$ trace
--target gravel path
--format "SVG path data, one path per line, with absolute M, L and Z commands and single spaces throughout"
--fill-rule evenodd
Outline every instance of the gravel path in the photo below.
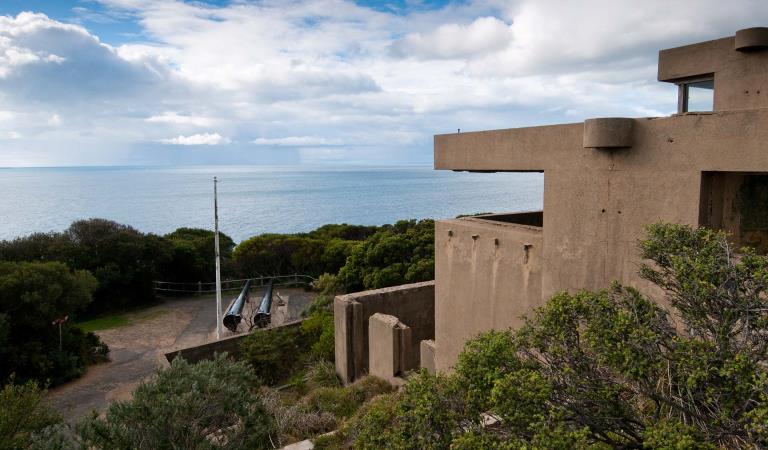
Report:
M 215 340 L 215 296 L 206 296 L 169 300 L 147 309 L 129 314 L 130 325 L 96 332 L 110 348 L 110 361 L 90 367 L 82 377 L 50 390 L 47 399 L 68 421 L 73 422 L 94 410 L 101 411 L 112 401 L 129 399 L 134 389 L 144 380 L 152 376 L 156 369 L 168 365 L 164 354 L 172 350 L 198 345 Z M 273 304 L 273 324 L 294 319 L 313 298 L 313 294 L 297 289 L 276 289 L 277 293 L 287 302 L 281 307 L 276 296 Z M 263 291 L 257 290 L 251 294 L 251 304 L 259 302 Z M 225 297 L 222 308 L 226 308 L 230 299 Z M 225 329 L 225 335 L 233 334 Z

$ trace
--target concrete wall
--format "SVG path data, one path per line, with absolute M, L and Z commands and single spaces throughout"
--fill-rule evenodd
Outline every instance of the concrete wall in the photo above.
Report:
M 454 363 L 466 340 L 488 329 L 503 329 L 519 325 L 521 316 L 541 304 L 541 276 L 543 248 L 542 227 L 537 227 L 489 220 L 484 218 L 471 217 L 437 222 L 435 231 L 436 273 L 436 285 L 435 358 L 434 365 L 436 370 L 447 370 Z M 510 215 L 503 215 L 507 221 L 512 220 Z
M 174 350 L 165 354 L 166 359 L 170 362 L 177 357 L 181 357 L 190 362 L 197 362 L 202 360 L 211 359 L 217 354 L 227 353 L 236 357 L 239 353 L 239 348 L 242 340 L 250 335 L 249 333 L 229 337 L 197 346 Z M 267 333 L 287 327 L 300 327 L 302 320 L 292 322 L 283 324 L 277 327 L 262 329 L 256 329 L 251 333 Z
M 369 372 L 369 336 L 368 331 L 369 319 L 375 312 L 394 316 L 411 329 L 412 337 L 412 353 L 414 361 L 418 361 L 419 349 L 419 341 L 427 339 L 433 339 L 435 335 L 435 281 L 431 281 L 337 296 L 334 301 L 336 371 L 344 382 L 349 382 Z

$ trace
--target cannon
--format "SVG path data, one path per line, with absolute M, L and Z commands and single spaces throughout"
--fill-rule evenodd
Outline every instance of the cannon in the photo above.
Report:
M 266 291 L 262 299 L 259 307 L 254 317 L 254 326 L 261 328 L 268 326 L 271 322 L 271 310 L 274 279 L 270 280 L 270 281 Z
M 233 300 L 223 319 L 223 325 L 232 332 L 236 332 L 237 329 L 242 319 L 242 312 L 245 304 L 248 300 L 251 284 L 251 280 L 248 280 L 241 291 L 237 298 Z

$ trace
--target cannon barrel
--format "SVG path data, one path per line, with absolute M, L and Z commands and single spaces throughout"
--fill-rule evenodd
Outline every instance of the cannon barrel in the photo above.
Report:
M 254 318 L 254 323 L 257 327 L 262 328 L 270 324 L 271 320 L 271 309 L 273 293 L 274 278 L 269 283 L 269 284 Z
M 237 298 L 233 300 L 223 319 L 224 326 L 235 333 L 242 319 L 242 313 L 244 305 L 248 298 L 251 284 L 251 280 L 248 280 L 241 291 Z

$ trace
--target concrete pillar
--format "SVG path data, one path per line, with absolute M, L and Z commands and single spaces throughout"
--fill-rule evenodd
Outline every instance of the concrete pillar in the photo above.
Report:
M 411 329 L 398 321 L 398 317 L 377 313 L 370 316 L 368 326 L 369 336 L 369 373 L 395 384 L 399 384 L 402 380 L 401 376 L 408 370 L 415 367 L 409 367 L 411 347 Z
M 426 369 L 429 373 L 433 374 L 436 372 L 435 365 L 435 340 L 422 340 L 420 343 L 420 367 Z

